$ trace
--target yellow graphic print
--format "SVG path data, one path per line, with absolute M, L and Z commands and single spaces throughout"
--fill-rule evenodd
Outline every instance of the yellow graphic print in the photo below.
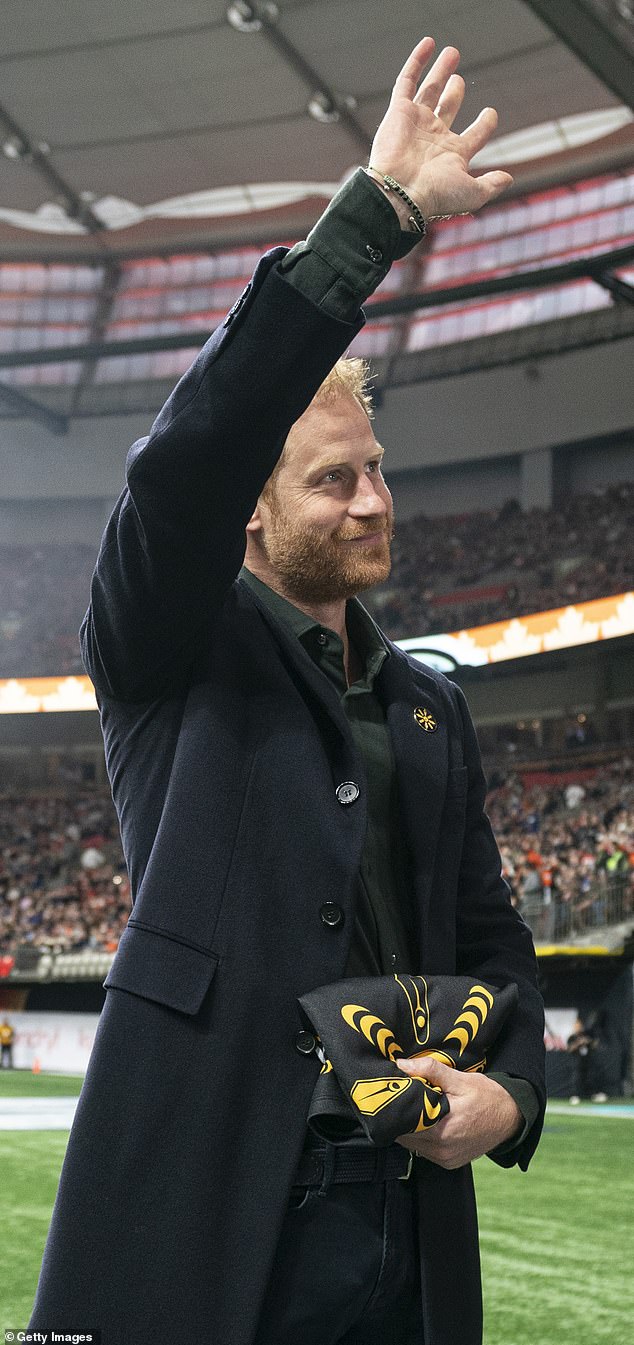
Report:
M 414 1054 L 411 1058 L 414 1059 L 433 1058 L 450 1068 L 455 1069 L 456 1065 L 454 1060 L 450 1055 L 438 1048 L 428 1048 Z
M 398 1079 L 394 1078 L 358 1079 L 352 1087 L 350 1095 L 353 1102 L 359 1111 L 365 1115 L 373 1116 L 406 1091 L 413 1082 L 411 1078 Z
M 494 997 L 488 989 L 478 984 L 471 987 L 468 995 L 450 1030 L 443 1039 L 442 1047 L 432 1049 L 424 1044 L 429 1041 L 430 1019 L 427 982 L 423 976 L 400 978 L 396 973 L 394 978 L 407 999 L 415 1041 L 424 1048 L 410 1054 L 412 1059 L 434 1058 L 454 1070 L 458 1065 L 449 1051 L 458 1049 L 458 1058 L 462 1056 L 467 1047 L 473 1044 L 494 1003 Z M 345 1004 L 340 1011 L 346 1024 L 378 1049 L 384 1058 L 393 1062 L 404 1053 L 388 1025 L 366 1007 L 356 1004 Z M 350 1092 L 353 1103 L 362 1114 L 373 1116 L 406 1091 L 415 1080 L 407 1078 L 376 1078 L 356 1080 Z M 442 1094 L 442 1089 L 419 1077 L 416 1081 L 424 1084 L 421 1114 L 414 1133 L 423 1131 L 436 1124 L 442 1109 L 442 1100 L 435 1101 L 432 1094 Z M 465 1072 L 483 1072 L 486 1066 L 485 1055 Z M 325 1058 L 322 1073 L 332 1070 L 331 1062 Z
M 425 707 L 416 707 L 414 710 L 414 717 L 421 728 L 428 732 L 434 732 L 438 727 L 438 723 L 432 712 Z
M 434 1103 L 428 1092 L 424 1091 L 423 1096 L 423 1108 L 417 1125 L 413 1133 L 421 1132 L 434 1125 L 438 1118 L 441 1111 L 441 1102 Z M 438 1093 L 442 1091 L 437 1086 L 433 1086 L 433 1091 Z M 432 1085 L 427 1084 L 427 1088 L 431 1089 Z
M 486 988 L 479 985 L 471 986 L 469 994 L 449 1033 L 444 1038 L 444 1045 L 457 1044 L 460 1057 L 466 1048 L 472 1044 L 486 1019 L 494 1001 L 491 992 Z
M 401 979 L 395 973 L 395 980 L 405 994 L 408 1002 L 415 1040 L 421 1046 L 425 1045 L 429 1038 L 429 1023 L 428 990 L 427 983 L 424 977 L 420 976 L 416 977 L 411 976 L 407 978 L 407 982 Z
M 347 1004 L 341 1007 L 341 1014 L 345 1022 L 355 1031 L 363 1035 L 372 1045 L 376 1046 L 384 1057 L 393 1061 L 404 1054 L 402 1047 L 398 1044 L 391 1029 L 378 1017 L 363 1006 L 352 1004 Z
M 333 1068 L 332 1063 L 327 1057 L 324 1062 L 320 1071 L 320 1074 L 326 1074 L 332 1072 Z

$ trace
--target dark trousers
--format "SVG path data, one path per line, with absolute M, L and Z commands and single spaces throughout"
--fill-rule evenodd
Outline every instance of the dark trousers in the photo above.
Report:
M 416 1223 L 415 1188 L 412 1181 L 345 1183 L 330 1186 L 322 1195 L 316 1187 L 293 1188 L 254 1345 L 365 1345 L 375 1340 L 383 1345 L 424 1345 Z

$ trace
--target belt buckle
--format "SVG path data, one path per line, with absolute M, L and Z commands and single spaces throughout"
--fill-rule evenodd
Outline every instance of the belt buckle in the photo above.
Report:
M 402 1181 L 406 1181 L 410 1178 L 413 1166 L 414 1158 L 414 1152 L 410 1150 L 408 1164 L 406 1172 L 397 1178 L 397 1180 Z

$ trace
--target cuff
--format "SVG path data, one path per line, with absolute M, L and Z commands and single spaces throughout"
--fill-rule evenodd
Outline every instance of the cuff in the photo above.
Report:
M 420 239 L 419 234 L 401 231 L 399 219 L 383 192 L 362 169 L 358 169 L 337 193 L 306 239 L 293 247 L 278 265 L 286 280 L 300 290 L 306 297 L 333 317 L 346 321 L 353 321 L 363 303 L 382 282 L 394 261 L 407 255 Z
M 511 1076 L 501 1072 L 492 1072 L 486 1076 L 501 1085 L 512 1097 L 521 1111 L 524 1121 L 523 1127 L 513 1136 L 489 1152 L 488 1156 L 494 1158 L 511 1153 L 517 1147 L 523 1143 L 539 1114 L 540 1106 L 538 1098 L 534 1088 L 527 1080 Z

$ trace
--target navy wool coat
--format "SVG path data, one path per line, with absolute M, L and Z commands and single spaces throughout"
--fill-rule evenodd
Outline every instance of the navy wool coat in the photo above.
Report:
M 355 890 L 366 825 L 364 769 L 336 693 L 298 642 L 287 636 L 237 578 L 245 550 L 245 526 L 291 428 L 359 327 L 327 317 L 279 274 L 279 249 L 263 258 L 242 298 L 173 392 L 147 437 L 130 449 L 126 485 L 104 535 L 82 632 L 85 663 L 98 693 L 108 768 L 134 895 L 133 910 L 106 982 L 108 990 L 63 1169 L 30 1328 L 102 1331 L 103 1345 L 252 1345 L 304 1135 L 306 1116 L 320 1064 L 294 1049 L 300 1021 L 296 997 L 344 975 L 354 920 Z M 376 683 L 390 727 L 417 920 L 418 971 L 519 984 L 520 1008 L 498 1042 L 493 1067 L 529 1079 L 543 1100 L 542 1014 L 531 935 L 511 905 L 483 804 L 485 788 L 474 731 L 460 690 L 393 647 Z M 470 1167 L 448 1172 L 421 1159 L 413 1165 L 419 1203 L 425 1345 L 480 1345 L 481 1311 L 476 1218 Z M 346 915 L 338 929 L 323 926 L 319 907 L 334 898 Z M 539 1120 L 519 1151 L 505 1161 L 526 1166 L 539 1137 Z M 336 786 L 351 779 L 361 786 L 357 802 L 341 806 Z M 413 714 L 417 707 L 432 711 L 438 731 L 423 732 Z

